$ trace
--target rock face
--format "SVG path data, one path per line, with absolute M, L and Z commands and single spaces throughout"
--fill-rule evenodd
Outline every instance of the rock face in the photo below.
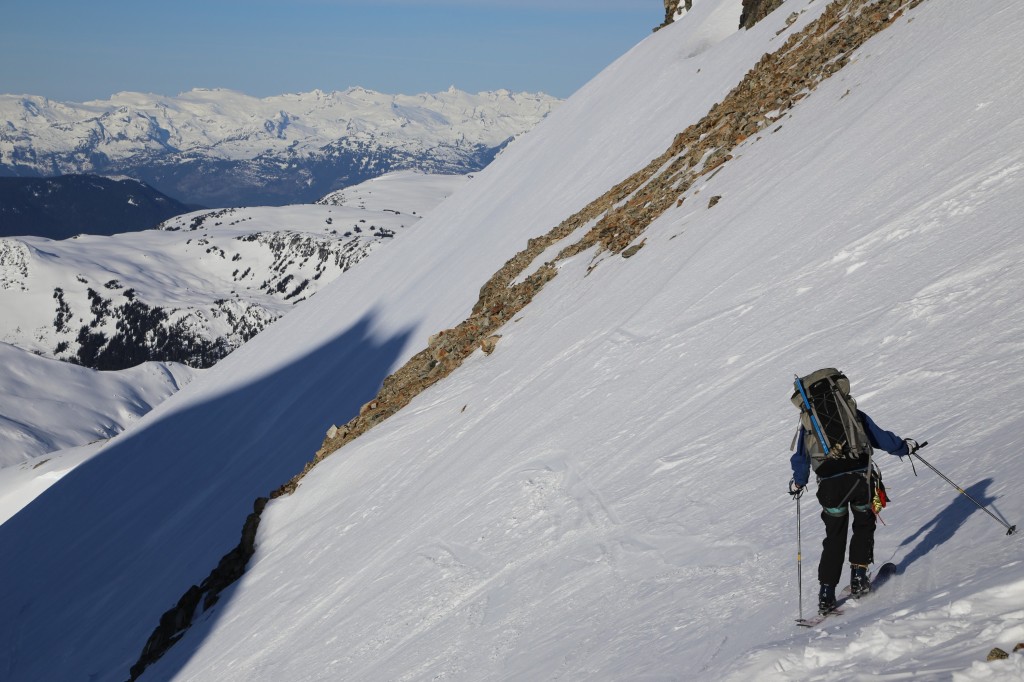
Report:
M 750 28 L 782 4 L 784 0 L 742 0 L 742 10 L 739 24 L 740 28 Z M 665 14 L 663 23 L 654 29 L 656 31 L 676 21 L 692 8 L 693 0 L 664 0 Z
M 782 4 L 784 0 L 743 0 L 742 11 L 740 18 L 740 28 L 744 28 L 748 29 L 752 27 L 771 12 Z
M 267 498 L 257 498 L 254 503 L 254 510 L 246 519 L 239 544 L 224 556 L 218 565 L 200 585 L 192 585 L 181 598 L 175 606 L 162 615 L 159 623 L 145 645 L 138 661 L 130 669 L 131 680 L 137 679 L 150 664 L 158 659 L 181 637 L 191 624 L 201 600 L 203 612 L 217 603 L 221 592 L 243 575 L 247 563 L 255 552 L 255 539 L 262 512 L 268 502 Z
M 664 22 L 654 29 L 657 30 L 666 26 L 672 23 L 692 8 L 692 4 L 693 0 L 664 0 L 665 13 Z

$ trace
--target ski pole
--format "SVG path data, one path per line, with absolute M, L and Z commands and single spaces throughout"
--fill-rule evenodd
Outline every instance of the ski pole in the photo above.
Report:
M 801 522 L 800 495 L 796 495 L 798 539 L 797 566 L 798 568 L 798 598 L 799 620 L 803 622 L 802 587 L 802 545 Z
M 939 471 L 916 452 L 927 445 L 927 441 L 919 445 L 917 449 L 910 453 L 911 457 L 915 457 L 924 464 L 931 469 L 944 480 L 952 486 L 959 492 L 1003 526 L 1007 531 L 1006 535 L 1011 535 L 1015 533 L 1016 526 L 1008 524 L 994 515 L 991 511 L 978 502 L 959 486 Z

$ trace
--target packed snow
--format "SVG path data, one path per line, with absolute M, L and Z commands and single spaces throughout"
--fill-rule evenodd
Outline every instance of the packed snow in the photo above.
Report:
M 875 559 L 895 562 L 901 571 L 880 591 L 812 630 L 797 628 L 797 508 L 787 494 L 789 446 L 798 416 L 789 401 L 793 374 L 835 365 L 850 375 L 858 404 L 883 427 L 930 444 L 922 456 L 1008 524 L 1024 519 L 1024 477 L 1012 463 L 1024 434 L 1023 249 L 1017 230 L 1024 203 L 1024 132 L 1019 113 L 1022 16 L 1012 2 L 960 3 L 924 0 L 864 46 L 769 131 L 740 144 L 729 161 L 646 229 L 644 247 L 629 259 L 587 252 L 559 264 L 559 275 L 507 326 L 493 355 L 478 353 L 395 415 L 313 468 L 295 493 L 267 505 L 247 573 L 141 678 L 156 680 L 678 680 L 1021 679 L 1024 657 L 1011 649 L 1024 638 L 1024 573 L 1019 540 L 924 466 L 879 454 L 892 501 L 876 534 Z M 705 0 L 618 60 L 384 253 L 363 263 L 157 407 L 0 528 L 0 668 L 6 679 L 123 680 L 161 616 L 235 544 L 252 503 L 302 469 L 330 425 L 348 420 L 391 371 L 470 311 L 482 283 L 515 252 L 659 154 L 678 132 L 704 115 L 762 55 L 825 10 L 826 0 L 789 0 L 750 31 L 726 32 L 723 16 L 738 21 L 740 0 Z M 804 607 L 811 603 L 820 526 L 812 495 L 802 505 Z M 996 646 L 1012 653 L 1005 660 L 985 661 Z

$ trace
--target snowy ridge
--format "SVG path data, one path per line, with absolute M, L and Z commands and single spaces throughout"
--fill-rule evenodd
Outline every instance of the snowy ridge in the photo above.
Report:
M 141 678 L 178 680 L 841 679 L 915 675 L 925 679 L 1019 679 L 1022 658 L 985 662 L 992 645 L 1011 650 L 1021 636 L 1019 542 L 927 471 L 915 478 L 905 462 L 882 460 L 893 502 L 877 535 L 876 556 L 901 566 L 882 600 L 867 600 L 821 632 L 796 631 L 795 510 L 785 491 L 789 442 L 797 416 L 788 401 L 793 373 L 837 365 L 850 375 L 858 402 L 884 427 L 931 442 L 927 458 L 1006 519 L 1024 519 L 1024 476 L 1006 462 L 1021 438 L 1024 317 L 1016 303 L 1024 277 L 1018 229 L 1024 183 L 1024 134 L 1018 121 L 1020 12 L 1007 0 L 987 7 L 928 0 L 865 5 L 887 28 L 843 58 L 842 67 L 784 108 L 770 127 L 743 140 L 636 236 L 633 253 L 595 246 L 553 264 L 559 273 L 508 323 L 493 354 L 473 353 L 448 377 L 310 471 L 294 493 L 267 504 L 247 572 Z M 411 233 L 261 334 L 160 406 L 0 528 L 0 541 L 14 559 L 0 568 L 0 667 L 11 680 L 75 678 L 123 680 L 158 619 L 234 545 L 252 502 L 304 464 L 331 424 L 346 420 L 379 390 L 381 379 L 470 314 L 484 282 L 516 253 L 664 152 L 678 132 L 701 120 L 761 58 L 825 14 L 826 1 L 789 0 L 751 31 L 732 33 L 741 6 L 737 0 L 706 0 L 624 56 L 439 208 Z M 808 499 L 805 545 L 820 531 Z M 117 506 L 88 494 L 101 482 Z M 72 544 L 79 569 L 63 570 Z M 976 386 L 997 367 L 1000 380 Z
M 118 93 L 108 99 L 83 103 L 57 102 L 34 95 L 0 95 L 0 117 L 9 122 L 0 151 L 3 164 L 29 157 L 81 152 L 81 144 L 96 141 L 98 150 L 113 161 L 148 151 L 199 152 L 224 159 L 247 159 L 273 151 L 312 151 L 341 138 L 391 137 L 403 143 L 427 146 L 457 142 L 494 146 L 522 132 L 551 111 L 558 100 L 542 94 L 514 93 L 504 90 L 471 94 L 453 88 L 443 93 L 413 95 L 390 95 L 357 87 L 331 92 L 319 91 L 260 98 L 225 89 L 197 89 L 172 97 L 130 92 Z M 37 171 L 52 169 L 39 165 Z
M 0 382 L 0 524 L 61 477 L 92 456 L 109 440 L 121 432 L 130 424 L 192 380 L 200 372 L 178 363 L 147 363 L 119 372 L 101 372 L 37 356 L 0 342 L 0 363 L 5 367 Z
M 101 373 L 85 368 L 40 357 L 0 342 L 0 361 L 5 369 L 0 381 L 0 468 L 54 451 L 112 437 L 123 430 L 125 426 L 189 382 L 197 374 L 196 370 L 177 363 L 146 363 L 124 371 Z

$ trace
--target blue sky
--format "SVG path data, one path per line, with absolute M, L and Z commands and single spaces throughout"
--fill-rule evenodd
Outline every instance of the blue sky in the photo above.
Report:
M 64 101 L 103 99 L 126 90 L 172 95 L 197 87 L 223 87 L 263 96 L 316 89 L 335 90 L 358 85 L 383 92 L 409 94 L 441 91 L 452 85 L 469 92 L 502 88 L 568 96 L 650 32 L 664 16 L 660 0 L 278 0 L 168 0 L 158 3 L 145 0 L 5 0 L 0 10 L 0 93 L 41 95 Z

